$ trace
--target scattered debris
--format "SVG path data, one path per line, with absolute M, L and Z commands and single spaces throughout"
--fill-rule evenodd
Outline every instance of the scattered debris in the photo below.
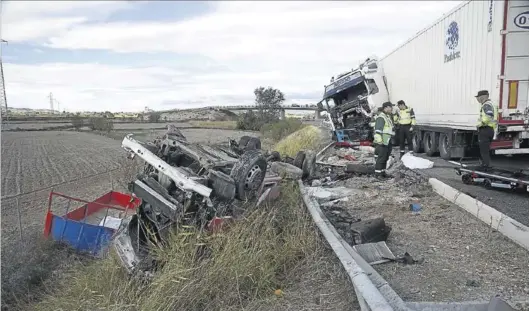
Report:
M 373 219 L 362 221 L 357 222 L 351 225 L 351 229 L 353 232 L 353 244 L 358 244 L 371 243 L 383 241 L 386 241 L 391 231 L 391 227 L 386 225 L 384 218 L 376 218 Z
M 354 245 L 353 249 L 357 251 L 362 258 L 363 258 L 371 265 L 381 264 L 397 259 L 388 247 L 385 241 L 381 241 L 379 242 Z
M 433 167 L 435 163 L 429 160 L 418 157 L 412 155 L 411 152 L 408 152 L 400 159 L 407 168 L 412 169 L 428 169 Z
M 422 258 L 418 260 L 414 259 L 408 252 L 404 252 L 406 253 L 401 257 L 395 258 L 396 259 L 387 258 L 385 258 L 389 260 L 401 263 L 408 265 L 418 264 L 422 264 L 424 262 L 424 258 Z
M 309 195 L 317 199 L 321 203 L 345 197 L 350 196 L 361 194 L 361 191 L 344 187 L 329 188 L 315 187 L 307 187 Z
M 480 285 L 479 281 L 473 279 L 471 280 L 467 280 L 466 285 L 466 286 L 473 287 L 479 287 Z

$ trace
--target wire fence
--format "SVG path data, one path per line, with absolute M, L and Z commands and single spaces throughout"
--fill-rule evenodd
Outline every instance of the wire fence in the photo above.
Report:
M 44 187 L 25 193 L 2 197 L 1 215 L 2 235 L 2 248 L 11 244 L 24 241 L 27 238 L 43 233 L 45 216 L 49 203 L 49 195 L 51 191 L 65 194 L 72 197 L 87 201 L 92 201 L 112 190 L 123 192 L 128 192 L 127 187 L 128 183 L 133 180 L 140 166 L 137 161 L 133 161 L 117 169 L 108 170 L 104 172 L 87 176 L 51 186 Z M 72 210 L 81 206 L 72 206 Z

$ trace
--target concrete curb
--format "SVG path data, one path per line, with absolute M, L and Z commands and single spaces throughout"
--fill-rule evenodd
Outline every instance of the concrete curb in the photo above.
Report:
M 502 213 L 491 207 L 451 187 L 435 178 L 430 178 L 428 183 L 433 187 L 434 191 L 443 197 L 459 206 L 482 221 L 489 226 L 498 231 L 522 247 L 529 251 L 529 227 L 524 225 Z

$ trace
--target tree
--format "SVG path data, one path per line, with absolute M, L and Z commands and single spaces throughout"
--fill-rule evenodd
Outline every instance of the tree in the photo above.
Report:
M 280 119 L 281 111 L 281 106 L 285 99 L 284 94 L 280 90 L 269 87 L 265 88 L 261 86 L 261 87 L 255 89 L 254 93 L 256 97 L 255 102 L 258 112 L 257 111 L 258 119 L 264 124 L 274 122 Z
M 161 117 L 161 113 L 159 112 L 152 112 L 148 115 L 149 121 L 149 122 L 153 122 L 154 123 L 159 122 L 159 121 Z

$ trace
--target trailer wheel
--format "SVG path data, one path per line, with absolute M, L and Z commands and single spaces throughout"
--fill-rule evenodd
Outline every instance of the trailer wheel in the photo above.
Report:
M 421 137 L 421 132 L 419 131 L 414 131 L 412 135 L 412 139 L 413 151 L 415 153 L 422 153 L 423 151 L 423 143 Z
M 267 168 L 267 162 L 265 158 L 259 150 L 250 150 L 245 152 L 233 166 L 230 176 L 234 179 L 236 187 L 236 198 L 240 200 L 248 200 L 253 198 L 264 180 Z
M 425 152 L 428 156 L 432 156 L 436 153 L 438 152 L 439 143 L 438 142 L 438 137 L 436 132 L 425 132 L 424 136 L 424 140 L 423 143 Z
M 452 142 L 451 135 L 445 133 L 441 133 L 439 137 L 439 150 L 441 158 L 446 160 L 450 160 L 451 158 L 451 146 Z

